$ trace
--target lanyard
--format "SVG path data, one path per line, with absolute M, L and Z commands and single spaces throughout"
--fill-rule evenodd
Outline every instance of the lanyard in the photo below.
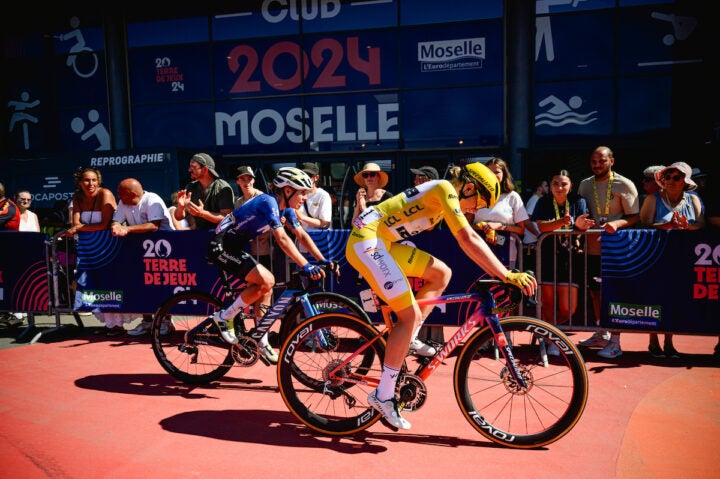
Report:
M 614 175 L 612 170 L 609 175 L 607 187 L 605 206 L 605 217 L 609 216 L 610 210 L 611 191 Z M 598 216 L 602 216 L 604 214 L 601 212 L 597 190 L 596 181 L 595 177 L 593 177 L 593 191 L 596 208 Z
M 555 213 L 555 219 L 561 219 L 561 217 L 558 204 L 555 198 L 553 198 L 553 202 Z M 565 209 L 562 215 L 567 214 L 567 213 L 570 207 L 570 203 L 568 199 L 566 199 L 565 204 Z M 570 229 L 572 225 L 564 225 L 559 229 Z

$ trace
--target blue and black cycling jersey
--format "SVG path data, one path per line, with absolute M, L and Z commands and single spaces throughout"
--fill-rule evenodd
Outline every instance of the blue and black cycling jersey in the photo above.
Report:
M 269 194 L 262 194 L 249 200 L 223 219 L 215 229 L 216 238 L 222 238 L 237 243 L 247 244 L 252 239 L 266 232 L 274 230 L 283 226 L 280 218 L 285 218 L 287 225 L 293 230 L 299 229 L 301 225 L 292 208 L 287 208 L 280 212 L 276 198 Z

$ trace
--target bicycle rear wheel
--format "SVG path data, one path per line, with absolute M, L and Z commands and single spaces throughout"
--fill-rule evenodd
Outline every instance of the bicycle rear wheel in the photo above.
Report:
M 277 373 L 279 390 L 286 405 L 296 418 L 315 431 L 329 435 L 349 435 L 365 429 L 381 419 L 380 415 L 367 404 L 367 396 L 376 386 L 381 375 L 386 342 L 377 329 L 357 317 L 341 313 L 325 313 L 304 321 L 291 332 L 280 351 Z M 355 353 L 359 354 L 341 367 L 342 363 Z M 321 341 L 316 337 L 320 332 L 324 336 Z M 357 352 L 363 346 L 367 346 L 363 351 Z M 337 373 L 330 375 L 338 367 Z
M 188 384 L 207 384 L 224 376 L 230 369 L 234 363 L 231 346 L 223 341 L 216 327 L 212 325 L 196 335 L 196 341 L 191 345 L 186 344 L 185 334 L 215 312 L 223 304 L 216 298 L 206 292 L 187 290 L 175 294 L 163 302 L 154 315 L 151 330 L 151 341 L 153 352 L 163 368 L 175 378 Z M 160 336 L 162 321 L 172 321 L 169 334 Z
M 556 441 L 568 433 L 580 419 L 586 405 L 588 394 L 588 377 L 584 361 L 579 351 L 563 332 L 553 326 L 538 319 L 517 316 L 501 319 L 502 328 L 512 347 L 512 355 L 526 383 L 526 387 L 520 387 L 510 373 L 502 356 L 496 360 L 492 331 L 486 326 L 474 333 L 460 352 L 454 369 L 454 386 L 456 399 L 465 417 L 477 432 L 494 442 L 513 448 L 536 448 Z M 556 356 L 542 354 L 551 342 L 560 353 Z
M 366 312 L 356 303 L 349 298 L 340 294 L 331 292 L 322 291 L 308 294 L 311 303 L 321 313 L 335 312 L 348 314 L 359 318 L 371 325 L 372 322 Z M 284 317 L 280 328 L 279 337 L 279 345 L 282 345 L 295 327 L 303 321 L 307 319 L 302 304 L 297 301 L 290 309 Z

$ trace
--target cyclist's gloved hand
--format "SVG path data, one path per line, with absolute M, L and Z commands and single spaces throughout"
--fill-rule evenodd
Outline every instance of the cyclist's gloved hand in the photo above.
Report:
M 325 259 L 319 261 L 320 264 L 325 265 L 326 265 L 328 269 L 335 277 L 340 277 L 339 263 L 333 260 Z
M 532 274 L 521 272 L 517 270 L 512 270 L 507 273 L 503 282 L 514 285 L 521 289 L 526 296 L 530 296 L 534 295 L 537 288 L 537 283 L 535 278 Z
M 310 263 L 306 263 L 302 268 L 305 273 L 312 279 L 316 280 L 324 276 L 324 271 L 318 266 Z

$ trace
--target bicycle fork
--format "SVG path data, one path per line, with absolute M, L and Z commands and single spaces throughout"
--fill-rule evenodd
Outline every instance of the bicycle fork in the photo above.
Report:
M 481 303 L 480 307 L 486 318 L 486 322 L 492 332 L 497 347 L 505 360 L 508 370 L 518 386 L 522 389 L 527 388 L 527 384 L 515 360 L 512 350 L 512 345 L 508 340 L 501 326 L 498 315 L 492 311 L 496 306 L 495 297 L 488 291 L 482 292 L 485 297 Z

